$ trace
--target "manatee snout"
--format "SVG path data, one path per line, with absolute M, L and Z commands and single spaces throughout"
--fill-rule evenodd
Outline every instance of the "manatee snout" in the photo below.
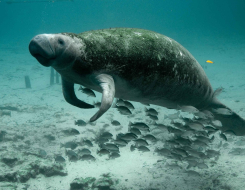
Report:
M 32 56 L 36 58 L 42 65 L 47 67 L 50 66 L 51 66 L 53 58 L 54 60 L 55 58 L 55 53 L 54 49 L 50 43 L 50 41 L 48 37 L 44 34 L 42 35 L 38 35 L 34 37 L 31 41 L 29 45 L 29 50 Z

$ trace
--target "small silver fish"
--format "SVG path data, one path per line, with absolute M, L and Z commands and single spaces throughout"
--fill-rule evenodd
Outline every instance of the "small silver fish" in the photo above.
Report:
M 214 128 L 211 126 L 205 126 L 204 129 L 208 131 L 215 132 L 219 129 Z
M 130 109 L 135 109 L 133 105 L 133 104 L 128 101 L 124 101 L 125 106 L 129 108 Z
M 188 171 L 184 172 L 188 174 L 188 176 L 193 176 L 194 177 L 199 176 L 201 175 L 197 172 L 192 170 L 186 170 Z
M 93 104 L 95 107 L 100 108 L 101 104 L 101 102 L 93 102 Z
M 116 99 L 116 105 L 121 106 L 125 106 L 125 104 L 123 100 L 121 99 Z
M 82 126 L 86 126 L 88 124 L 86 122 L 80 119 L 80 120 L 75 121 L 75 125 Z
M 111 139 L 113 136 L 110 132 L 105 132 L 101 134 L 100 137 L 105 138 Z
M 119 152 L 119 150 L 118 146 L 114 145 L 116 144 L 109 143 L 105 143 L 107 144 L 103 144 L 99 145 L 102 146 L 100 147 L 106 149 L 110 151 L 112 151 L 115 152 L 113 151 Z
M 143 138 L 150 141 L 155 142 L 158 140 L 152 135 L 148 134 L 142 137 Z
M 141 131 L 137 128 L 132 127 L 134 128 L 129 127 L 129 131 L 132 133 L 136 134 L 137 135 L 141 135 Z
M 167 129 L 169 133 L 173 133 L 177 135 L 181 135 L 183 132 L 184 131 L 171 127 L 167 127 Z
M 97 153 L 97 154 L 102 155 L 109 155 L 110 154 L 109 150 L 105 149 L 101 148 L 103 149 L 98 150 Z
M 202 141 L 207 144 L 211 142 L 212 140 L 206 137 L 202 136 L 195 136 L 195 138 L 201 141 Z M 214 136 L 213 135 L 213 137 L 214 137 Z
M 148 125 L 144 124 L 146 123 L 140 122 L 134 122 L 136 123 L 129 122 L 129 128 L 131 126 L 136 128 L 142 131 L 150 131 Z
M 155 153 L 156 152 L 160 155 L 167 156 L 171 156 L 171 151 L 165 148 L 157 149 L 159 148 L 155 149 Z
M 139 102 L 142 104 L 147 106 L 151 106 L 150 105 L 149 103 Z
M 142 152 L 149 152 L 151 150 L 145 146 L 140 146 L 136 148 L 138 149 L 138 150 Z
M 148 110 L 145 106 L 145 112 L 151 115 L 156 116 L 158 115 L 158 112 L 153 108 L 149 108 Z
M 200 169 L 207 169 L 209 167 L 204 163 L 198 163 L 196 166 Z
M 96 97 L 95 93 L 90 89 L 85 87 L 86 88 L 82 88 L 82 86 L 79 87 L 81 88 L 77 89 L 83 92 L 83 93 L 91 97 Z
M 148 113 L 145 115 L 148 116 L 153 120 L 155 121 L 159 119 L 158 118 L 156 115 L 152 115 Z
M 137 139 L 137 135 L 136 135 L 133 133 L 125 133 L 127 134 L 122 134 L 117 136 L 117 137 L 126 141 L 129 141 Z
M 119 106 L 115 105 L 115 109 L 116 107 L 118 111 L 123 115 L 130 115 L 133 113 L 125 106 Z
M 65 162 L 65 159 L 61 156 L 59 155 L 55 157 L 55 162 L 60 162 L 61 163 Z
M 117 126 L 121 125 L 120 122 L 116 121 L 118 120 L 114 120 L 110 122 L 112 123 L 111 124 L 115 126 Z
M 201 119 L 208 119 L 209 117 L 203 112 L 199 111 L 199 112 L 193 114 L 196 116 Z
M 119 158 L 120 156 L 120 154 L 115 152 L 112 152 L 109 157 L 111 159 Z
M 190 140 L 179 136 L 179 137 L 174 140 L 174 141 L 178 143 L 186 146 L 190 146 L 192 143 Z
M 142 139 L 137 139 L 133 141 L 138 145 L 147 146 L 149 145 L 146 140 Z
M 84 154 L 81 158 L 81 160 L 88 160 L 95 161 L 95 159 L 92 155 L 88 154 Z
M 233 112 L 230 110 L 226 108 L 218 108 L 216 109 L 212 109 L 213 112 L 217 114 L 224 115 L 233 115 Z
M 207 155 L 208 158 L 212 158 L 215 157 L 220 156 L 220 152 L 218 151 L 209 149 L 209 150 L 206 151 Z
M 209 119 L 213 119 L 214 117 L 213 113 L 208 110 L 204 110 L 202 111 L 205 115 L 206 113 L 206 115 Z
M 93 145 L 91 141 L 89 140 L 83 140 L 83 143 L 88 146 L 91 147 L 93 147 Z
M 209 146 L 207 144 L 202 141 L 201 141 L 197 139 L 198 140 L 192 141 L 193 143 L 193 145 L 197 145 L 203 147 Z
M 68 142 L 67 142 L 63 144 L 61 144 L 61 147 L 70 148 L 73 150 L 79 145 L 75 142 L 71 141 L 70 141 Z
M 168 118 L 172 120 L 178 119 L 179 117 L 180 112 L 179 111 L 176 113 L 172 114 L 164 115 L 164 119 Z
M 153 125 L 155 125 L 160 129 L 164 130 L 167 129 L 167 126 L 163 124 L 158 123 L 155 121 L 154 120 Z
M 171 149 L 174 150 L 172 151 L 182 156 L 183 157 L 187 157 L 188 155 L 188 153 L 184 150 L 180 148 L 175 148 Z
M 116 145 L 122 147 L 127 145 L 128 144 L 127 141 L 126 141 L 122 139 L 118 138 L 118 139 L 112 141 L 116 144 Z
M 86 154 L 91 154 L 91 151 L 89 149 L 85 148 L 78 150 L 78 153 L 83 155 Z
M 213 120 L 212 122 L 211 120 L 212 125 L 214 125 L 216 127 L 222 127 L 222 125 L 221 121 L 217 120 Z
M 194 113 L 192 114 L 197 113 L 200 111 L 198 109 L 192 106 L 178 106 L 178 110 L 179 109 L 184 112 Z
M 191 123 L 186 124 L 192 129 L 197 131 L 201 131 L 204 130 L 204 126 L 200 123 L 198 122 L 195 122 Z
M 220 137 L 226 141 L 227 141 L 227 138 L 224 133 L 220 133 Z

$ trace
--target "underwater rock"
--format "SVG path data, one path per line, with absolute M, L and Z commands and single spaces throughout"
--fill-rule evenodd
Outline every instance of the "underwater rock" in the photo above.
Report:
M 119 182 L 119 180 L 114 178 L 111 178 L 110 173 L 106 174 L 103 174 L 101 178 L 98 179 L 94 182 L 92 187 L 93 187 L 94 190 L 95 188 L 99 190 L 114 190 L 118 189 L 115 187 Z
M 2 174 L 0 174 L 0 182 L 4 181 L 9 182 L 17 182 L 17 173 L 12 171 L 8 172 L 10 173 Z
M 46 158 L 47 154 L 47 152 L 45 150 L 41 149 L 30 149 L 32 150 L 25 151 L 25 153 L 23 154 L 30 155 L 31 155 L 42 158 Z
M 35 167 L 38 169 L 39 173 L 40 173 L 46 176 L 46 177 L 57 176 L 55 175 L 64 176 L 68 175 L 66 168 L 64 168 L 64 165 L 57 163 L 52 163 L 48 161 L 44 162 L 42 162 L 38 164 L 35 164 Z
M 42 174 L 46 176 L 47 177 L 49 177 L 57 175 L 61 176 L 65 176 L 68 174 L 66 170 L 63 165 L 57 163 L 53 163 L 50 161 L 45 161 L 36 160 L 36 161 L 29 163 L 22 167 L 20 167 L 14 171 L 13 172 L 14 169 L 11 171 L 0 173 L 0 183 L 1 181 L 10 182 L 19 182 L 23 183 L 27 182 L 30 178 L 35 178 L 38 174 Z
M 1 160 L 2 162 L 11 167 L 15 165 L 18 160 L 17 156 L 13 153 L 7 153 L 3 155 L 2 153 Z
M 1 143 L 4 139 L 4 138 L 7 133 L 6 131 L 0 131 L 0 141 Z
M 5 116 L 3 115 L 11 116 L 11 111 L 5 110 L 1 111 L 0 112 L 0 116 Z
M 5 105 L 7 106 L 0 106 L 0 110 L 6 110 L 15 111 L 19 111 L 19 108 L 15 106 L 9 106 Z
M 26 168 L 22 169 L 17 172 L 18 180 L 22 183 L 24 183 L 28 181 L 31 177 L 35 178 L 36 176 L 36 172 L 33 170 L 32 170 L 31 166 L 27 166 Z
M 70 185 L 70 190 L 85 190 L 91 187 L 92 183 L 96 180 L 96 178 L 90 177 L 85 178 L 85 179 L 81 177 L 82 178 L 75 178 Z
M 55 140 L 55 136 L 54 136 L 50 134 L 46 135 L 44 135 L 45 138 L 50 141 L 54 141 Z
M 17 189 L 17 185 L 12 183 L 6 182 L 1 182 L 0 185 L 0 189 L 6 190 L 4 189 L 8 190 L 12 190 Z

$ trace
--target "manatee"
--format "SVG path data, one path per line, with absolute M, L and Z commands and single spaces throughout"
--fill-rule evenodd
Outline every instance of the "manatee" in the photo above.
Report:
M 223 108 L 231 110 L 219 101 L 216 96 L 220 90 L 214 91 L 203 69 L 197 61 L 184 47 L 174 40 L 161 34 L 148 30 L 133 28 L 111 28 L 107 29 L 89 31 L 78 34 L 70 33 L 46 34 L 41 34 L 34 37 L 29 44 L 29 51 L 42 65 L 47 67 L 51 66 L 61 75 L 63 94 L 66 101 L 74 106 L 85 109 L 94 108 L 94 105 L 89 104 L 78 99 L 74 92 L 74 84 L 79 84 L 85 87 L 96 91 L 102 93 L 102 99 L 100 108 L 90 120 L 91 122 L 96 120 L 100 117 L 111 107 L 114 97 L 122 99 L 161 106 L 171 109 L 177 109 L 183 106 L 195 106 L 199 111 Z M 214 113 L 215 118 L 221 121 L 223 126 L 219 129 L 223 131 L 232 130 L 236 135 L 241 136 L 245 135 L 245 120 L 234 112 L 229 115 L 225 115 Z

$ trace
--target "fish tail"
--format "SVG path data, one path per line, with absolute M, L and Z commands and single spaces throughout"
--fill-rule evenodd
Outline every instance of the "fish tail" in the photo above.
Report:
M 82 92 L 83 89 L 81 85 L 80 86 L 78 90 L 81 90 Z
M 116 102 L 114 102 L 111 107 L 113 108 L 117 108 L 117 106 Z

